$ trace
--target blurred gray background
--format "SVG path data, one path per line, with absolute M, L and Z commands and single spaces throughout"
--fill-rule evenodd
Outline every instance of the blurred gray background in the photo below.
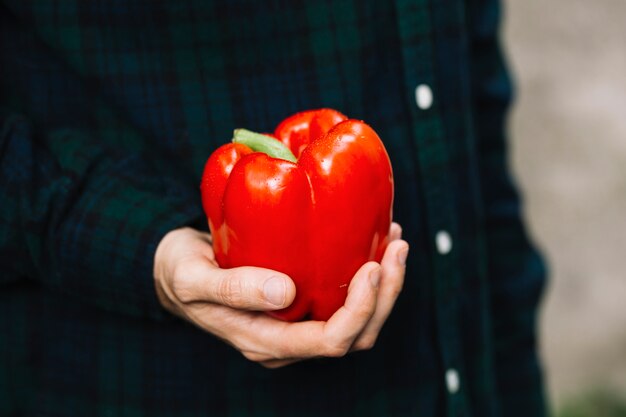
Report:
M 517 83 L 517 99 L 509 121 L 511 140 L 511 162 L 525 202 L 525 214 L 531 235 L 546 257 L 550 273 L 550 282 L 543 300 L 540 325 L 541 349 L 552 405 L 561 415 L 608 416 L 626 415 L 626 280 L 626 0 L 505 0 L 503 39 L 511 69 Z M 596 402 L 614 402 L 609 412 Z M 573 412 L 575 407 L 586 408 L 587 412 Z M 592 406 L 585 405 L 584 401 L 595 402 Z

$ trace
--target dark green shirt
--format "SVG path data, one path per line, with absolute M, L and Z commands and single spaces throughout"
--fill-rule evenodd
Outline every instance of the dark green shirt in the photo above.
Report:
M 520 203 L 508 174 L 504 124 L 512 89 L 497 46 L 499 6 L 492 0 L 300 1 L 12 1 L 0 4 L 0 416 L 421 416 L 543 416 L 545 407 L 536 348 L 536 308 L 545 277 L 541 260 L 531 247 L 520 221 Z M 152 266 L 155 247 L 168 230 L 190 224 L 206 228 L 197 187 L 204 162 L 214 148 L 230 139 L 235 126 L 266 132 L 295 111 L 327 106 L 368 122 L 379 133 L 389 151 L 396 182 L 394 214 L 411 246 L 405 288 L 374 349 L 339 359 L 313 360 L 276 370 L 263 369 L 214 337 L 169 315 L 158 303 L 153 289 Z

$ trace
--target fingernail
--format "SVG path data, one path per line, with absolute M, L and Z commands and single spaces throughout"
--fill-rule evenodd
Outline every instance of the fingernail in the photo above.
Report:
M 408 253 L 408 248 L 404 247 L 406 248 L 401 249 L 398 254 L 398 263 L 403 266 L 407 265 L 406 264 L 407 257 Z
M 371 284 L 374 288 L 378 288 L 380 281 L 381 275 L 381 271 L 380 267 L 377 267 L 369 273 L 369 277 Z
M 285 303 L 286 295 L 286 285 L 285 280 L 281 277 L 275 276 L 266 280 L 263 287 L 263 291 L 265 299 L 270 303 L 276 306 L 281 306 Z

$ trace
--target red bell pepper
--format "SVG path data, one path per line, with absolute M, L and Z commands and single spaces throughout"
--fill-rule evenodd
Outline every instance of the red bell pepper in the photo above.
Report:
M 272 136 L 236 129 L 234 142 L 220 147 L 209 158 L 205 167 L 201 185 L 203 206 L 208 218 L 217 262 L 223 269 L 247 265 L 273 269 L 288 274 L 296 284 L 296 298 L 290 307 L 270 313 L 275 317 L 291 321 L 303 319 L 326 320 L 344 303 L 350 281 L 361 265 L 370 260 L 380 261 L 388 242 L 388 233 L 392 216 L 393 178 L 390 161 L 382 142 L 373 129 L 362 121 L 350 120 L 336 110 L 322 109 L 298 113 L 281 122 Z

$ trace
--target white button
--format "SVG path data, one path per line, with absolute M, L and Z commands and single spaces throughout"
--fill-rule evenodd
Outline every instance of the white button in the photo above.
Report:
M 458 391 L 460 387 L 460 381 L 458 372 L 454 369 L 448 369 L 446 372 L 445 376 L 447 389 L 448 389 L 449 393 L 454 394 L 454 393 L 459 392 Z
M 435 238 L 436 244 L 437 249 L 440 254 L 446 254 L 450 252 L 452 248 L 452 240 L 448 232 L 444 231 L 438 231 Z
M 417 105 L 420 109 L 425 110 L 431 107 L 433 100 L 433 96 L 432 91 L 428 85 L 424 84 L 417 85 L 415 92 L 415 97 Z

